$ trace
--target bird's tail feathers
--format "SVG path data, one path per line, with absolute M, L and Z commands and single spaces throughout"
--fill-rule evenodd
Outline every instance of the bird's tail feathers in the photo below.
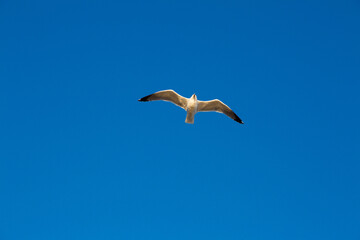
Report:
M 185 120 L 185 123 L 194 124 L 194 114 L 192 114 L 188 113 Z

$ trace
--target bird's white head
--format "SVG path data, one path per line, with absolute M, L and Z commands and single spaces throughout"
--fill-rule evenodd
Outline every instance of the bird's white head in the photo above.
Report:
M 194 93 L 191 97 L 192 99 L 197 100 L 197 97 Z

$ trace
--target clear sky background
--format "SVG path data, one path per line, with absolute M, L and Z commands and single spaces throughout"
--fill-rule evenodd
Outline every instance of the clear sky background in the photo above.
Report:
M 1 0 L 0 8 L 0 239 L 55 239 L 152 239 L 157 240 L 180 239 L 285 239 L 360 239 L 360 112 L 360 5 L 359 1 L 160 1 L 20 1 Z M 194 125 L 184 124 L 186 112 L 170 103 L 162 102 L 141 103 L 136 100 L 153 92 L 170 88 L 189 98 L 195 92 L 200 100 L 220 99 L 231 107 L 244 121 L 244 126 L 218 113 L 198 113 Z

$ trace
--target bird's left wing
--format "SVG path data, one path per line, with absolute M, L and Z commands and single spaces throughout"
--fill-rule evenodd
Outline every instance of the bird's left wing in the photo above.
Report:
M 171 90 L 165 90 L 161 91 L 151 94 L 140 99 L 137 101 L 142 101 L 144 102 L 149 101 L 162 100 L 171 102 L 182 108 L 186 110 L 188 99 L 176 93 L 175 91 Z
M 243 124 L 243 122 L 228 106 L 219 100 L 217 99 L 209 101 L 198 101 L 198 107 L 197 111 L 200 112 L 214 111 L 217 112 L 222 113 L 226 115 L 236 121 L 242 124 Z

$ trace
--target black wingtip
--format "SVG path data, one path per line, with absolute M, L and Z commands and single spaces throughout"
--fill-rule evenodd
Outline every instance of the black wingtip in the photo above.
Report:
M 235 117 L 234 121 L 235 119 L 235 121 L 241 123 L 239 124 L 244 124 L 244 123 L 236 114 Z
M 149 101 L 149 97 L 153 94 L 146 96 L 138 100 L 140 102 L 145 102 Z
M 241 120 L 237 121 L 239 120 L 234 120 L 237 122 L 241 124 L 243 124 L 245 123 Z

